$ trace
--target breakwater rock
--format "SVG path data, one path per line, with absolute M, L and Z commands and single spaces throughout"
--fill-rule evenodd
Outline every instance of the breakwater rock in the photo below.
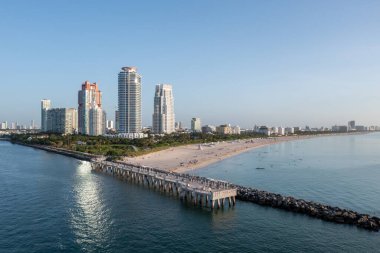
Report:
M 316 202 L 299 199 L 289 196 L 284 196 L 280 194 L 273 193 L 252 188 L 228 183 L 224 181 L 216 180 L 208 178 L 186 174 L 181 174 L 182 176 L 187 178 L 190 180 L 202 180 L 207 181 L 211 180 L 220 185 L 228 184 L 228 187 L 237 188 L 237 195 L 236 197 L 238 200 L 252 202 L 260 205 L 267 206 L 297 213 L 305 214 L 311 217 L 317 218 L 325 221 L 343 224 L 350 224 L 367 230 L 379 232 L 380 228 L 380 218 L 375 216 L 371 216 L 367 214 L 362 214 L 351 210 L 334 207 Z
M 30 144 L 25 143 L 21 142 L 12 142 L 12 143 L 25 146 L 34 148 L 50 152 L 66 156 L 85 161 L 91 161 L 94 159 L 102 158 L 102 156 L 99 156 L 91 154 L 75 151 L 59 148 L 42 145 Z
M 289 211 L 306 214 L 312 217 L 318 218 L 326 221 L 344 224 L 350 224 L 372 231 L 379 231 L 380 227 L 380 218 L 366 214 L 361 214 L 354 211 L 313 202 L 282 195 L 236 185 L 237 189 L 237 199 L 252 202 L 258 204 L 286 210 Z

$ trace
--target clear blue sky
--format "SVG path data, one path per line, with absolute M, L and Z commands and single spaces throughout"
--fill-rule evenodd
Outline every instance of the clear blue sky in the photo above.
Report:
M 0 120 L 27 122 L 34 118 L 39 125 L 40 115 L 40 99 L 51 98 L 54 107 L 77 107 L 77 91 L 84 80 L 98 83 L 103 93 L 103 103 L 110 119 L 114 118 L 114 109 L 117 104 L 117 74 L 122 66 L 137 66 L 143 78 L 143 125 L 150 125 L 153 108 L 154 85 L 158 83 L 171 83 L 174 89 L 176 118 L 189 126 L 191 117 L 199 116 L 204 124 L 232 123 L 248 128 L 256 124 L 291 126 L 330 126 L 336 123 L 345 125 L 348 120 L 355 119 L 358 124 L 380 124 L 380 1 L 351 0 L 287 1 L 223 1 L 219 0 L 171 1 L 28 1 L 7 1 L 1 2 L 0 13 Z

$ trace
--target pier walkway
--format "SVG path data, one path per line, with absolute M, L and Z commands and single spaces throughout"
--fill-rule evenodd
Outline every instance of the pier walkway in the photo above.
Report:
M 181 174 L 169 172 L 145 166 L 138 166 L 121 163 L 117 163 L 105 161 L 92 161 L 91 164 L 93 171 L 101 172 L 112 175 L 124 180 L 129 180 L 155 189 L 174 194 L 180 198 L 181 200 L 190 201 L 196 205 L 204 206 L 212 208 L 220 208 L 225 206 L 228 202 L 229 206 L 236 204 L 235 198 L 237 194 L 237 188 L 232 186 L 228 182 L 200 177 L 193 176 L 186 174 Z

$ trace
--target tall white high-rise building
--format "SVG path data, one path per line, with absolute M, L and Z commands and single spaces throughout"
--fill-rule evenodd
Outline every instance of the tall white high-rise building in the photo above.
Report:
M 105 133 L 105 123 L 103 114 L 105 114 L 102 109 L 102 105 L 101 100 L 102 98 L 102 94 L 98 87 L 97 83 L 92 84 L 88 81 L 85 81 L 82 85 L 82 89 L 78 93 L 78 117 L 79 133 L 83 134 L 92 135 L 101 135 Z
M 174 99 L 172 90 L 172 86 L 168 84 L 160 84 L 156 85 L 154 101 L 154 107 L 153 120 L 152 125 L 154 133 L 158 133 L 160 134 L 165 133 L 169 134 L 175 132 L 175 124 L 174 103 Z
M 89 122 L 90 120 L 89 129 L 89 135 L 96 136 L 105 134 L 106 126 L 105 127 L 106 118 L 106 114 L 100 107 L 94 106 L 89 110 Z
M 106 129 L 109 130 L 114 130 L 115 129 L 114 126 L 114 121 L 110 120 L 107 120 L 106 123 Z
M 137 72 L 137 67 L 123 67 L 121 72 L 119 72 L 118 77 L 118 108 L 119 120 L 117 128 L 119 133 L 140 133 L 142 129 L 141 102 L 141 76 Z
M 191 123 L 191 130 L 194 132 L 201 132 L 202 128 L 201 130 L 201 119 L 199 118 L 192 118 Z
M 49 109 L 51 109 L 51 101 L 48 99 L 44 99 L 42 100 L 41 101 L 41 131 L 44 132 L 48 131 L 47 120 L 48 120 L 48 116 L 47 114 Z
M 348 123 L 348 130 L 351 131 L 356 130 L 356 125 L 354 120 L 350 121 Z
M 281 127 L 278 127 L 278 135 L 285 135 L 285 128 Z
M 4 130 L 8 128 L 8 125 L 6 120 L 4 123 L 3 121 L 0 125 L 0 129 Z

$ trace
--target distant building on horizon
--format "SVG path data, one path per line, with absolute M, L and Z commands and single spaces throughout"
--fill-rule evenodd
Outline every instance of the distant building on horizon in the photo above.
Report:
M 356 125 L 354 120 L 350 121 L 348 123 L 348 131 L 355 131 L 356 129 Z
M 212 125 L 206 125 L 202 127 L 202 133 L 204 134 L 208 134 L 216 132 L 216 127 Z
M 278 135 L 285 135 L 285 128 L 281 127 L 278 127 Z
M 118 75 L 118 102 L 119 122 L 117 127 L 119 133 L 141 133 L 142 129 L 141 102 L 141 76 L 137 72 L 137 67 L 123 67 L 121 71 Z
M 101 135 L 105 133 L 105 113 L 102 109 L 102 94 L 98 87 L 97 83 L 90 83 L 89 81 L 85 81 L 78 92 L 78 127 L 79 133 L 83 134 L 96 136 Z
M 1 130 L 5 130 L 8 129 L 8 125 L 7 121 L 5 121 L 0 124 L 0 128 Z
M 332 126 L 332 131 L 335 132 L 347 132 L 348 130 L 348 126 L 341 126 L 336 125 Z
M 286 127 L 285 130 L 285 134 L 294 134 L 295 132 L 294 128 L 292 127 Z
M 175 130 L 178 131 L 179 131 L 183 130 L 183 126 L 181 121 L 177 122 L 175 122 Z
M 271 129 L 271 133 L 277 135 L 279 130 L 278 127 L 272 127 Z
M 230 134 L 232 133 L 232 131 L 231 127 L 227 124 L 224 125 L 216 126 L 216 133 L 223 135 Z
M 258 133 L 268 136 L 272 135 L 271 134 L 271 130 L 266 126 L 261 126 L 260 128 L 259 126 Z M 279 133 L 281 130 L 281 126 L 279 129 Z M 284 129 L 283 127 L 282 129 Z
M 241 130 L 239 126 L 232 126 L 229 124 L 225 124 L 216 127 L 216 133 L 223 135 L 230 134 L 234 134 L 239 135 L 241 134 Z
M 109 130 L 115 130 L 114 125 L 114 121 L 111 120 L 107 120 L 106 123 L 106 129 Z
M 115 112 L 115 123 L 114 127 L 117 132 L 119 129 L 119 112 L 117 109 Z
M 356 126 L 356 131 L 368 131 L 368 127 L 360 125 Z
M 41 131 L 44 132 L 48 131 L 47 122 L 47 113 L 50 108 L 51 108 L 51 100 L 47 99 L 42 99 L 41 102 Z M 14 129 L 18 127 L 16 125 L 16 127 Z
M 199 118 L 192 118 L 191 123 L 191 131 L 194 132 L 201 132 L 202 129 L 201 124 L 201 119 Z
M 168 134 L 175 132 L 175 122 L 174 103 L 174 99 L 173 95 L 172 86 L 168 84 L 159 84 L 156 85 L 154 101 L 154 112 L 152 118 L 153 118 L 152 123 L 152 130 L 154 133 L 161 134 L 165 133 Z
M 231 134 L 235 134 L 240 135 L 241 134 L 241 130 L 240 126 L 231 126 Z

